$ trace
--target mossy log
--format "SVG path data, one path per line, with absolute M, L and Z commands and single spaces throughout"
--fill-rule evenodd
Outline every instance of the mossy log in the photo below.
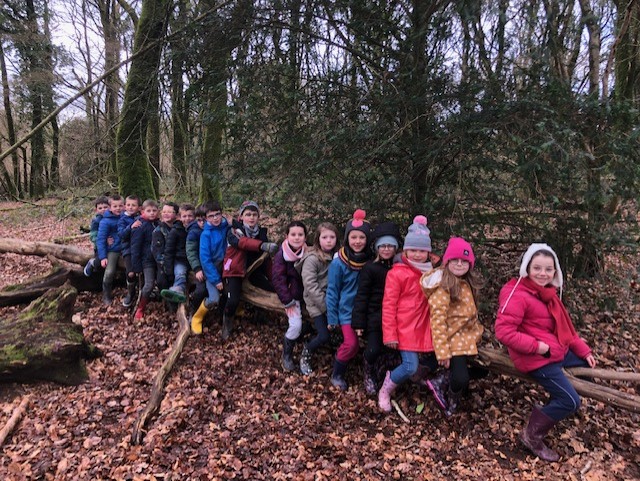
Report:
M 77 294 L 77 290 L 68 284 L 49 290 L 13 318 L 0 319 L 0 381 L 11 381 L 28 382 L 36 380 L 48 380 L 67 385 L 77 385 L 88 379 L 85 363 L 85 359 L 93 359 L 101 354 L 99 350 L 84 339 L 82 327 L 73 323 L 71 319 Z

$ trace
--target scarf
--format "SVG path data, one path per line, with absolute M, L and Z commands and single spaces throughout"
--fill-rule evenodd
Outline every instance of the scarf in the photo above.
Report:
M 245 231 L 247 236 L 251 238 L 255 238 L 258 236 L 260 228 L 258 224 L 257 225 L 253 227 L 249 227 L 247 224 L 243 223 L 243 227 Z
M 338 256 L 349 268 L 353 270 L 358 271 L 362 269 L 366 263 L 368 259 L 368 253 L 364 251 L 357 253 L 353 252 L 352 249 L 347 246 L 343 246 L 338 252 Z
M 408 259 L 407 257 L 403 256 L 403 261 L 407 260 L 406 261 L 407 264 L 417 269 L 421 272 L 423 273 L 428 271 L 432 269 L 432 262 L 428 261 L 424 263 L 414 262 Z
M 527 277 L 522 279 L 523 286 L 535 291 L 538 298 L 547 305 L 548 310 L 555 322 L 555 328 L 554 332 L 560 343 L 564 348 L 568 347 L 577 334 L 567 311 L 557 294 L 555 287 L 542 287 Z
M 287 240 L 285 239 L 282 244 L 283 256 L 285 261 L 292 262 L 299 260 L 304 256 L 305 252 L 305 245 L 303 244 L 297 251 L 293 251 Z

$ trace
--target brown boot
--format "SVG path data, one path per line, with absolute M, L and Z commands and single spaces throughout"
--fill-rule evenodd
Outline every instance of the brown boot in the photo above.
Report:
M 538 457 L 549 462 L 557 462 L 560 456 L 554 451 L 545 445 L 543 440 L 548 431 L 556 424 L 556 421 L 549 417 L 538 407 L 534 407 L 528 422 L 527 426 L 520 435 L 520 439 L 525 446 Z

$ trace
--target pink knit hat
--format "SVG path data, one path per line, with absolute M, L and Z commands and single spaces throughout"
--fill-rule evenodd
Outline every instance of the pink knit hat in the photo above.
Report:
M 475 257 L 471 245 L 467 241 L 460 237 L 452 237 L 449 241 L 443 257 L 443 265 L 446 265 L 450 260 L 461 259 L 469 261 L 471 268 L 473 268 L 475 264 Z

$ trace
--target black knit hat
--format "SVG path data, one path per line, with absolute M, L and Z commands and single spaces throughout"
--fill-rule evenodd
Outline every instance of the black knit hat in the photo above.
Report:
M 361 209 L 357 209 L 354 213 L 352 219 L 348 221 L 345 229 L 345 233 L 344 242 L 346 246 L 348 243 L 348 236 L 351 231 L 356 230 L 360 231 L 364 233 L 368 242 L 370 239 L 371 231 L 371 227 L 369 223 L 365 218 L 367 213 Z
M 375 249 L 377 241 L 385 237 L 389 240 L 389 238 L 394 238 L 397 244 L 398 249 L 402 244 L 402 237 L 400 233 L 399 227 L 396 223 L 392 222 L 382 222 L 375 227 L 372 234 L 371 239 Z M 381 242 L 384 243 L 392 243 L 390 242 Z

